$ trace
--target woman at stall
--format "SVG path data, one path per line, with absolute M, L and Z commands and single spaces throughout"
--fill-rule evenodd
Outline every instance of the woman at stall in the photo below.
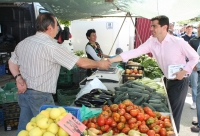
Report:
M 85 50 L 86 53 L 88 58 L 94 60 L 99 61 L 103 58 L 110 58 L 110 56 L 103 54 L 102 49 L 101 51 L 100 45 L 96 42 L 96 38 L 97 38 L 95 29 L 89 29 L 86 34 L 86 36 L 89 41 L 86 45 Z M 87 69 L 87 76 L 89 76 L 98 69 Z

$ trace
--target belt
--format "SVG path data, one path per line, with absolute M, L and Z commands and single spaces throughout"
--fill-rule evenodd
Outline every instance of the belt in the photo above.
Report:
M 175 79 L 166 79 L 169 81 L 181 81 L 181 80 Z M 187 78 L 189 77 L 184 77 L 182 80 L 186 79 Z
M 35 89 L 29 88 L 26 89 L 29 90 L 33 90 Z

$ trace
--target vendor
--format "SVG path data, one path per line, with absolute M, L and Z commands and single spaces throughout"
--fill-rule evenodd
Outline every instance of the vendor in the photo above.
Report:
M 110 56 L 103 54 L 102 49 L 101 51 L 100 45 L 96 42 L 96 38 L 97 38 L 95 29 L 89 29 L 86 34 L 86 36 L 89 41 L 86 46 L 85 51 L 86 53 L 88 58 L 94 60 L 99 61 L 103 58 L 109 58 Z M 98 69 L 87 69 L 87 76 L 92 76 L 90 75 Z

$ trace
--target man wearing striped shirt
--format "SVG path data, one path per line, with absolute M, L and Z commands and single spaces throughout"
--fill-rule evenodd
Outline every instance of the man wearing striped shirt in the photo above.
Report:
M 21 109 L 19 122 L 17 134 L 22 130 L 26 129 L 26 125 L 30 120 L 34 116 L 35 116 L 39 113 L 39 109 L 43 104 L 47 104 L 54 105 L 54 101 L 52 95 L 56 93 L 56 86 L 59 73 L 61 65 L 69 70 L 73 68 L 74 65 L 84 68 L 93 68 L 108 69 L 110 66 L 110 61 L 103 59 L 99 61 L 95 61 L 85 58 L 80 58 L 75 55 L 70 53 L 66 48 L 59 45 L 54 38 L 58 32 L 58 26 L 57 21 L 54 15 L 50 13 L 44 13 L 39 15 L 36 21 L 36 27 L 37 33 L 34 35 L 27 38 L 22 41 L 17 45 L 13 54 L 9 61 L 9 68 L 12 74 L 15 78 L 18 89 L 18 102 Z

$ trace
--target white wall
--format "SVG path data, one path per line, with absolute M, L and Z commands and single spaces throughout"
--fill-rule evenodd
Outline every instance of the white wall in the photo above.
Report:
M 96 29 L 97 41 L 100 45 L 104 54 L 109 54 L 110 51 L 116 37 L 118 33 L 124 19 L 125 18 L 101 18 L 103 19 L 76 20 L 71 22 L 70 29 L 72 36 L 72 43 L 74 47 L 74 51 L 78 50 L 82 50 L 85 51 L 85 47 L 88 41 L 86 37 L 86 33 L 88 29 Z M 120 47 L 121 48 L 125 51 L 126 51 L 133 47 L 133 41 L 135 29 L 130 18 L 126 18 L 126 19 L 123 26 L 115 43 L 110 55 L 114 55 L 116 50 L 116 48 Z M 106 25 L 109 21 L 110 22 L 113 24 L 113 29 L 107 29 Z M 133 20 L 135 21 L 134 17 Z

